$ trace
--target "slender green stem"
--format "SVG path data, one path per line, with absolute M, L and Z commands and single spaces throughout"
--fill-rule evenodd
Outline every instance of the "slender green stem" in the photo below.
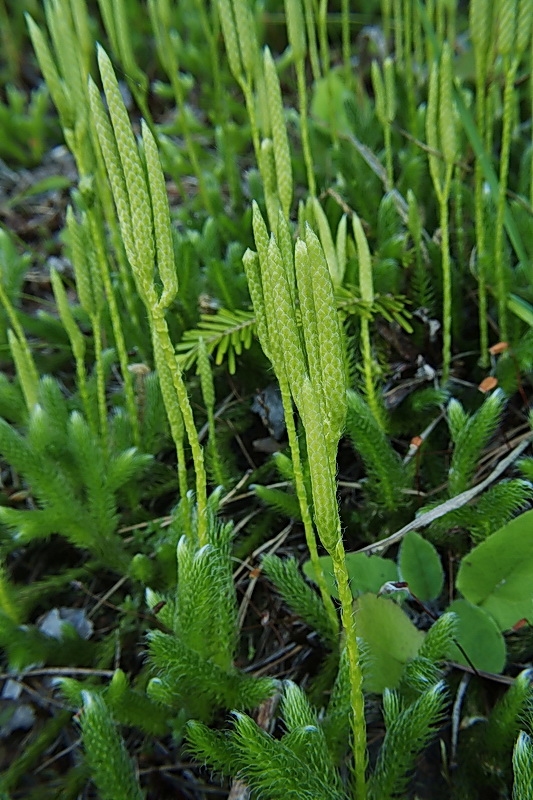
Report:
M 392 150 L 392 136 L 391 123 L 387 120 L 384 125 L 385 156 L 386 160 L 386 167 L 388 186 L 388 190 L 391 191 L 394 187 L 393 153 Z
M 148 307 L 150 311 L 152 332 L 154 339 L 154 348 L 159 347 L 166 366 L 171 377 L 191 449 L 196 476 L 196 497 L 198 513 L 198 539 L 200 547 L 208 543 L 207 497 L 207 483 L 203 452 L 200 442 L 187 392 L 177 361 L 171 341 L 163 310 L 158 306 L 154 290 L 154 298 L 148 298 Z
M 383 430 L 385 426 L 381 408 L 376 395 L 374 379 L 370 337 L 370 327 L 369 320 L 365 317 L 361 317 L 361 345 L 363 360 L 363 368 L 365 391 L 368 404 L 376 421 Z
M 109 448 L 108 426 L 105 384 L 105 379 L 102 356 L 101 325 L 100 312 L 91 315 L 91 323 L 93 330 L 93 337 L 95 352 L 95 367 L 97 387 L 97 400 L 99 415 L 100 434 L 102 446 L 105 455 L 107 455 Z
M 404 48 L 405 78 L 407 98 L 409 126 L 414 136 L 418 138 L 417 114 L 414 84 L 414 75 L 413 54 L 412 50 L 413 44 L 413 17 L 412 0 L 404 0 L 404 6 L 402 18 L 404 29 Z
M 311 68 L 314 82 L 319 81 L 322 76 L 316 38 L 316 27 L 315 16 L 313 8 L 313 0 L 303 0 L 307 35 Z
M 87 379 L 83 353 L 80 353 L 75 343 L 71 339 L 71 344 L 75 359 L 76 366 L 77 384 L 81 399 L 84 412 L 93 434 L 97 434 L 98 430 L 98 421 L 95 414 L 94 406 L 90 401 L 87 386 Z
M 328 76 L 330 72 L 330 57 L 327 30 L 327 0 L 319 0 L 318 15 L 318 34 L 320 50 L 320 54 L 322 65 L 322 70 L 324 75 Z
M 533 120 L 533 42 L 530 46 L 530 58 L 529 81 L 530 103 L 530 119 Z M 530 206 L 533 207 L 533 124 L 531 130 L 531 145 L 530 168 Z
M 454 207 L 455 213 L 455 228 L 457 255 L 457 260 L 461 269 L 464 269 L 466 262 L 465 229 L 464 220 L 464 201 L 463 190 L 464 170 L 458 165 L 455 169 L 455 177 L 453 185 L 453 195 L 455 199 Z
M 296 494 L 298 499 L 303 522 L 306 541 L 315 574 L 315 580 L 317 584 L 333 630 L 338 632 L 339 624 L 332 598 L 327 586 L 321 563 L 319 559 L 315 534 L 304 479 L 297 434 L 294 421 L 291 395 L 287 379 L 279 377 L 279 383 L 281 392 L 288 438 L 290 447 L 294 473 Z
M 343 64 L 345 75 L 345 79 L 346 87 L 349 88 L 352 80 L 352 75 L 350 59 L 350 4 L 349 0 L 342 0 L 341 9 L 342 21 L 342 42 Z
M 394 17 L 393 21 L 394 29 L 394 51 L 396 66 L 399 72 L 403 71 L 404 67 L 403 54 L 403 25 L 402 0 L 393 0 L 393 7 Z
M 101 217 L 96 215 L 96 210 L 93 208 L 88 210 L 88 218 L 98 266 L 101 276 L 109 308 L 114 337 L 120 364 L 124 388 L 127 409 L 132 431 L 134 443 L 138 447 L 140 443 L 140 434 L 132 376 L 128 368 L 128 357 L 122 328 L 121 319 L 118 309 L 110 275 Z
M 414 61 L 417 66 L 417 75 L 418 77 L 417 84 L 420 85 L 422 71 L 421 66 L 424 62 L 425 58 L 424 51 L 424 36 L 422 20 L 420 10 L 420 3 L 415 0 L 414 4 L 413 23 L 413 39 Z
M 300 113 L 300 124 L 304 159 L 307 175 L 309 192 L 312 197 L 316 197 L 316 185 L 312 154 L 310 144 L 308 117 L 307 91 L 305 75 L 305 68 L 303 59 L 299 59 L 296 63 L 296 68 L 298 89 Z
M 218 23 L 216 11 L 216 3 L 212 3 L 213 14 L 213 18 L 210 22 L 206 7 L 205 0 L 195 0 L 195 4 L 198 10 L 202 26 L 203 33 L 208 45 L 211 67 L 214 116 L 217 121 L 227 116 L 224 110 L 223 95 L 221 89 L 221 71 L 219 65 L 217 42 L 216 36 L 218 35 Z
M 389 44 L 391 29 L 391 0 L 381 0 L 381 12 L 382 24 L 385 41 L 387 45 Z
M 366 774 L 367 760 L 366 737 L 366 728 L 363 687 L 363 680 L 353 607 L 353 599 L 349 584 L 349 577 L 346 565 L 346 557 L 342 540 L 339 520 L 339 540 L 336 548 L 331 554 L 333 562 L 333 567 L 341 604 L 341 616 L 346 638 L 346 646 L 348 651 L 351 705 L 352 711 L 352 727 L 355 787 L 354 800 L 366 800 L 367 795 Z
M 436 32 L 439 44 L 440 46 L 444 45 L 446 28 L 445 5 L 444 0 L 436 0 Z
M 250 80 L 244 77 L 241 83 L 241 89 L 244 95 L 251 128 L 252 139 L 257 162 L 259 166 L 261 163 L 261 152 L 260 137 L 255 107 L 255 101 L 252 89 L 252 85 Z
M 443 385 L 448 381 L 451 357 L 452 297 L 451 264 L 449 234 L 449 212 L 448 203 L 453 172 L 453 163 L 447 163 L 443 189 L 439 194 L 441 241 L 442 275 L 443 283 L 443 352 L 442 381 Z
M 172 379 L 169 373 L 159 339 L 154 336 L 153 341 L 155 363 L 159 379 L 162 396 L 170 426 L 172 438 L 176 447 L 179 494 L 181 498 L 186 498 L 188 490 L 188 481 L 183 442 L 184 438 L 184 426 L 183 417 L 179 405 L 175 400 L 175 394 Z
M 11 326 L 18 340 L 20 347 L 24 353 L 28 368 L 30 369 L 32 381 L 36 387 L 39 382 L 39 374 L 35 365 L 33 357 L 15 310 L 7 294 L 1 281 L 0 282 L 0 303 L 4 308 L 9 320 Z
M 501 340 L 506 342 L 508 337 L 507 316 L 507 291 L 504 260 L 504 221 L 506 194 L 507 190 L 511 141 L 512 119 L 512 112 L 514 93 L 514 82 L 518 64 L 518 58 L 506 56 L 504 60 L 505 88 L 504 86 L 503 123 L 500 158 L 499 190 L 497 204 L 495 239 L 495 270 L 498 311 L 498 318 Z
M 488 341 L 488 310 L 486 280 L 485 227 L 483 204 L 483 170 L 480 160 L 476 157 L 475 172 L 475 219 L 477 262 L 478 296 L 478 304 L 481 358 L 480 362 L 483 367 L 487 367 L 489 363 Z M 476 72 L 476 120 L 480 138 L 483 142 L 485 136 L 485 123 L 486 97 L 485 74 L 484 65 L 480 57 Z

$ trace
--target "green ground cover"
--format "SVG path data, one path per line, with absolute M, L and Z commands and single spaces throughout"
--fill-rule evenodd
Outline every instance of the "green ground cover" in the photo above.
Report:
M 530 668 L 533 656 L 532 366 L 533 362 L 533 0 L 363 2 L 208 0 L 0 1 L 0 642 L 2 649 L 0 798 L 112 800 L 231 797 L 355 800 L 533 798 L 533 712 Z

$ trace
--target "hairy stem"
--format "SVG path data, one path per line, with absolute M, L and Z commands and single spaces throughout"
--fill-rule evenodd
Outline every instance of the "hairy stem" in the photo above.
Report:
M 287 380 L 280 377 L 279 382 L 281 392 L 288 438 L 292 457 L 296 494 L 298 499 L 303 522 L 306 541 L 315 574 L 315 580 L 317 584 L 333 630 L 338 631 L 339 625 L 337 616 L 330 592 L 327 587 L 323 570 L 318 554 L 317 545 L 304 479 L 297 434 L 294 422 L 291 394 Z
M 333 561 L 333 567 L 341 604 L 341 616 L 346 638 L 346 644 L 349 662 L 350 693 L 352 713 L 352 726 L 355 787 L 354 800 L 366 800 L 367 795 L 366 774 L 367 759 L 366 740 L 366 725 L 364 709 L 363 680 L 357 639 L 355 619 L 353 611 L 353 598 L 350 588 L 344 547 L 342 540 L 339 519 L 339 538 L 337 546 L 331 554 Z

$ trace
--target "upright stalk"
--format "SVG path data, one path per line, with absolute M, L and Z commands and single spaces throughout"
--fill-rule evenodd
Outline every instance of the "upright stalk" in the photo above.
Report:
M 507 290 L 505 274 L 504 253 L 504 219 L 509 168 L 514 91 L 514 82 L 519 61 L 515 57 L 505 56 L 503 61 L 505 78 L 503 109 L 503 122 L 500 161 L 499 188 L 496 213 L 495 248 L 495 271 L 500 339 L 505 342 L 508 338 L 507 311 Z
M 350 4 L 349 0 L 342 0 L 341 9 L 342 33 L 342 42 L 343 64 L 345 76 L 345 83 L 347 88 L 351 86 L 352 77 L 350 59 Z
M 99 415 L 100 438 L 105 457 L 108 455 L 109 442 L 105 384 L 105 378 L 102 357 L 101 326 L 101 316 L 99 312 L 91 316 L 91 324 L 93 331 L 93 337 L 95 352 L 95 366 L 97 389 L 97 399 Z
M 309 191 L 312 197 L 316 197 L 316 185 L 313 162 L 310 144 L 308 116 L 307 89 L 305 71 L 305 59 L 307 48 L 306 44 L 305 29 L 301 0 L 285 0 L 288 36 L 294 57 L 297 80 L 301 137 Z
M 443 352 L 442 379 L 443 385 L 448 381 L 451 359 L 452 321 L 452 290 L 449 230 L 449 210 L 448 203 L 453 173 L 453 163 L 447 163 L 443 191 L 439 197 L 441 240 L 442 273 L 443 287 Z
M 490 22 L 488 0 L 473 0 L 470 11 L 470 25 L 475 57 L 476 71 L 476 122 L 480 140 L 484 142 L 486 134 L 487 91 L 486 86 L 489 47 L 490 39 Z M 488 310 L 486 280 L 486 248 L 483 191 L 484 178 L 482 165 L 479 158 L 476 158 L 475 169 L 475 189 L 474 194 L 478 292 L 478 313 L 480 337 L 480 362 L 483 367 L 487 367 L 489 363 Z
M 134 443 L 138 448 L 140 444 L 140 431 L 135 400 L 132 375 L 128 369 L 128 357 L 119 313 L 113 289 L 106 252 L 106 246 L 103 234 L 101 218 L 97 218 L 95 209 L 89 209 L 88 216 L 92 239 L 95 250 L 97 265 L 100 272 L 109 308 L 114 337 L 123 379 L 127 411 L 131 426 Z
M 158 348 L 169 373 L 182 416 L 190 446 L 196 475 L 196 498 L 198 514 L 198 540 L 200 547 L 208 543 L 207 494 L 207 481 L 202 448 L 200 444 L 188 395 L 176 358 L 164 314 L 155 297 L 147 297 L 147 306 L 150 316 L 150 324 L 154 341 L 154 350 Z
M 330 592 L 327 586 L 321 562 L 319 558 L 316 539 L 305 484 L 297 434 L 294 422 L 292 402 L 289 385 L 286 378 L 279 376 L 279 382 L 292 461 L 296 493 L 300 508 L 306 541 L 315 576 L 315 580 L 332 626 L 332 630 L 337 631 L 339 627 L 337 615 Z
M 354 761 L 354 800 L 366 800 L 367 796 L 366 771 L 367 763 L 366 728 L 363 687 L 363 680 L 353 607 L 353 597 L 350 589 L 348 571 L 346 565 L 346 557 L 339 523 L 339 536 L 338 545 L 332 553 L 333 567 L 341 604 L 341 617 L 345 633 L 349 664 L 350 698 L 352 713 L 351 726 L 352 730 Z

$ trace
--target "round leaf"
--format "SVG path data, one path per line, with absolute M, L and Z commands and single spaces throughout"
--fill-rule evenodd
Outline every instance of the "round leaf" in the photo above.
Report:
M 346 561 L 352 593 L 355 597 L 366 592 L 377 594 L 383 585 L 389 581 L 396 581 L 398 577 L 398 570 L 396 565 L 391 559 L 387 559 L 376 556 L 368 556 L 364 553 L 347 553 Z M 328 589 L 334 597 L 338 598 L 338 595 L 333 573 L 332 558 L 324 555 L 320 560 Z M 313 566 L 310 560 L 303 564 L 304 574 L 311 580 L 316 581 Z
M 399 560 L 399 566 L 402 580 L 408 583 L 411 593 L 421 600 L 426 601 L 434 599 L 440 595 L 444 582 L 444 574 L 440 558 L 434 546 L 415 531 L 411 531 L 404 537 L 400 551 Z
M 506 647 L 504 639 L 493 618 L 481 608 L 473 605 L 466 600 L 460 599 L 455 601 L 448 607 L 447 611 L 456 613 L 458 617 L 457 639 L 472 662 L 477 669 L 498 674 L 502 672 L 506 661 Z M 451 649 L 451 658 L 457 662 L 466 666 L 470 666 L 462 652 L 454 645 Z
M 362 637 L 367 646 L 370 664 L 365 679 L 365 689 L 370 692 L 381 693 L 386 688 L 394 688 L 399 684 L 406 662 L 415 657 L 423 641 L 424 634 L 416 628 L 401 608 L 395 601 L 370 594 L 364 594 L 355 601 L 357 637 Z
M 482 608 L 494 617 L 501 630 L 509 630 L 517 621 L 524 619 L 533 622 L 533 511 L 528 511 L 510 522 L 472 550 L 462 561 L 458 572 L 456 585 L 466 599 Z

